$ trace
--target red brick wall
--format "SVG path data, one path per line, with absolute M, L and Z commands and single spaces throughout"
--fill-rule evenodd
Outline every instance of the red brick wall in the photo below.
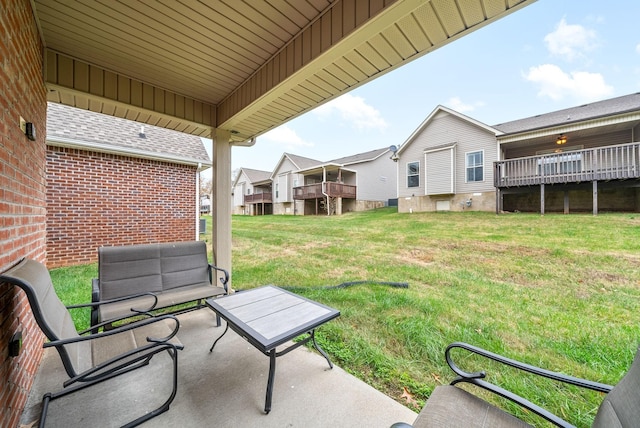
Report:
M 97 261 L 97 248 L 104 245 L 123 245 L 143 243 L 194 240 L 196 231 L 196 168 L 182 165 L 95 152 L 50 146 L 47 151 L 47 264 L 49 268 Z
M 46 91 L 42 77 L 42 47 L 29 0 L 0 0 L 0 103 L 0 271 L 4 271 L 23 257 L 29 257 L 44 262 L 46 258 L 45 144 L 46 108 Z M 43 337 L 29 311 L 29 307 L 23 292 L 11 286 L 0 283 L 0 427 L 16 427 L 23 409 L 42 355 Z M 23 334 L 23 347 L 19 358 L 9 358 L 7 350 L 9 339 L 19 329 Z M 19 127 L 20 116 L 36 125 L 37 141 L 29 141 Z

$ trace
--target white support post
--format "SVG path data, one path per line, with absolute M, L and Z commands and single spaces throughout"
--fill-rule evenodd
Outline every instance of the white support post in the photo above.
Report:
M 213 262 L 217 266 L 227 270 L 231 276 L 232 266 L 232 244 L 231 221 L 232 206 L 231 195 L 231 155 L 230 132 L 215 128 L 212 132 L 213 148 L 212 152 L 213 162 L 212 184 L 213 194 L 211 203 L 212 221 Z M 231 279 L 228 285 L 231 289 Z

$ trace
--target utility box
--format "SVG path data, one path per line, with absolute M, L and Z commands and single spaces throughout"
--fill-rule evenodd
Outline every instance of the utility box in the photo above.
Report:
M 206 233 L 206 219 L 202 218 L 200 218 L 199 221 L 199 233 L 202 234 Z

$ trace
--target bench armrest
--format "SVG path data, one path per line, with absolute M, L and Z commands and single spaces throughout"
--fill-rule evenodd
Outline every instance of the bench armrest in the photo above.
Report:
M 91 313 L 90 318 L 91 330 L 95 332 L 97 327 L 98 328 L 116 320 L 108 320 L 98 323 L 99 318 L 98 313 L 98 309 L 101 305 L 123 301 L 146 296 L 151 296 L 153 299 L 153 303 L 147 308 L 139 309 L 134 307 L 130 308 L 131 312 L 142 315 L 153 316 L 150 312 L 157 306 L 158 298 L 154 293 L 150 292 L 136 293 L 138 294 L 105 300 L 93 300 L 95 297 L 94 292 L 92 292 L 92 302 L 82 304 L 70 305 L 65 308 L 69 309 L 73 309 L 91 307 Z M 95 279 L 92 282 L 92 287 L 95 287 L 99 280 Z
M 456 342 L 451 344 L 446 348 L 445 355 L 447 363 L 457 376 L 450 384 L 454 385 L 460 383 L 470 383 L 507 399 L 540 416 L 550 422 L 561 427 L 570 427 L 574 426 L 559 417 L 518 395 L 483 380 L 486 376 L 485 371 L 475 372 L 467 372 L 459 368 L 454 362 L 451 355 L 453 349 L 463 349 L 472 353 L 522 371 L 564 383 L 600 392 L 607 393 L 611 391 L 613 386 L 578 378 L 547 370 L 505 357 L 463 342 Z
M 209 275 L 209 279 L 210 281 L 214 286 L 213 281 L 213 271 L 217 271 L 221 272 L 222 276 L 218 278 L 223 287 L 225 291 L 225 294 L 228 294 L 228 287 L 229 275 L 228 271 L 222 268 L 220 268 L 209 263 L 208 267 Z

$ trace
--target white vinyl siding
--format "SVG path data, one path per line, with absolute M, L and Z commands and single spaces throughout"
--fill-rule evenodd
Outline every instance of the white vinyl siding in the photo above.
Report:
M 412 137 L 401 150 L 398 170 L 399 190 L 399 197 L 407 197 L 421 195 L 458 194 L 495 191 L 493 184 L 493 161 L 498 160 L 498 154 L 495 134 L 490 130 L 460 116 L 441 110 L 436 112 Z M 483 151 L 483 181 L 467 182 L 466 177 L 466 153 Z M 407 188 L 406 183 L 407 172 L 406 164 L 417 159 L 421 160 L 420 188 Z M 454 156 L 453 161 L 442 150 L 444 149 Z M 450 148 L 455 142 L 455 150 Z
M 286 172 L 286 174 L 279 175 L 276 177 L 275 188 L 275 198 L 274 202 L 289 202 L 289 186 L 288 186 L 290 174 Z
M 455 193 L 455 144 L 445 148 L 425 151 L 425 176 L 426 183 L 425 185 L 426 195 L 452 194 Z
M 353 185 L 357 186 L 356 195 L 358 200 L 373 201 L 386 201 L 397 197 L 397 163 L 389 159 L 388 155 L 384 155 L 374 160 L 360 163 L 347 165 L 346 168 L 355 172 L 354 174 L 344 173 L 343 177 L 345 184 Z
M 244 204 L 244 192 L 246 187 L 246 183 L 244 182 L 240 182 L 236 184 L 234 191 L 234 206 L 243 206 Z

